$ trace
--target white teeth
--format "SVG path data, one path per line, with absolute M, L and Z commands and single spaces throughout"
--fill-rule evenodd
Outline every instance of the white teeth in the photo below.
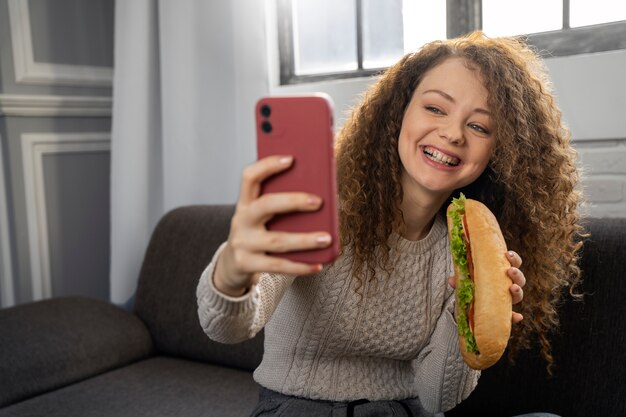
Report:
M 452 157 L 444 154 L 433 148 L 428 147 L 424 148 L 424 152 L 428 158 L 436 162 L 444 164 L 450 166 L 457 166 L 461 161 L 457 158 Z

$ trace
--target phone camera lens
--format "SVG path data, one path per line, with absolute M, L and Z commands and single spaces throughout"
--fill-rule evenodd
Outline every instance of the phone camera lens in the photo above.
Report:
M 269 117 L 271 113 L 271 109 L 269 105 L 265 104 L 263 105 L 262 105 L 260 109 L 261 115 L 265 117 Z
M 271 133 L 273 128 L 271 123 L 267 121 L 264 121 L 261 126 L 262 131 L 265 133 Z

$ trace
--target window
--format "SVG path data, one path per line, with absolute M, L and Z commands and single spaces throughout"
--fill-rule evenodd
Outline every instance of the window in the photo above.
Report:
M 290 84 L 307 81 L 371 75 L 392 64 L 407 51 L 415 49 L 428 41 L 446 36 L 446 1 L 426 2 L 422 0 L 278 0 L 278 23 L 281 84 Z M 407 16 L 412 17 L 407 25 Z
M 440 0 L 433 1 L 415 0 L 277 0 L 281 84 L 287 84 L 373 75 L 394 62 L 404 54 L 431 40 L 457 36 L 478 29 L 484 30 L 488 36 L 528 35 L 529 41 L 547 56 L 560 56 L 620 49 L 626 49 L 626 3 L 609 0 Z

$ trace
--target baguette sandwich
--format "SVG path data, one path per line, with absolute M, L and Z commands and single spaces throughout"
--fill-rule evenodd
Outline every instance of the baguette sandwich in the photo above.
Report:
M 506 257 L 507 246 L 495 216 L 485 205 L 475 200 L 467 199 L 462 193 L 459 198 L 454 198 L 447 210 L 447 218 L 451 249 L 457 281 L 455 293 L 456 304 L 455 311 L 459 336 L 459 347 L 465 362 L 473 369 L 482 370 L 494 365 L 501 357 L 507 345 L 511 333 L 512 299 L 510 288 L 512 282 L 506 272 L 511 266 Z

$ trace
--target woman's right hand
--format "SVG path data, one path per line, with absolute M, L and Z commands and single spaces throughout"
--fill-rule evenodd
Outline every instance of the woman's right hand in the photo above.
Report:
M 233 218 L 227 243 L 218 260 L 213 278 L 215 287 L 226 295 L 235 296 L 243 295 L 257 280 L 260 272 L 268 272 L 301 275 L 312 274 L 321 270 L 322 265 L 300 263 L 266 254 L 270 252 L 278 253 L 327 247 L 331 242 L 331 236 L 326 232 L 294 233 L 267 230 L 265 225 L 275 214 L 297 211 L 316 211 L 322 206 L 321 197 L 301 192 L 275 193 L 261 195 L 261 185 L 264 180 L 289 168 L 293 162 L 293 158 L 289 156 L 270 156 L 257 161 L 246 168 L 243 172 L 239 198 Z

